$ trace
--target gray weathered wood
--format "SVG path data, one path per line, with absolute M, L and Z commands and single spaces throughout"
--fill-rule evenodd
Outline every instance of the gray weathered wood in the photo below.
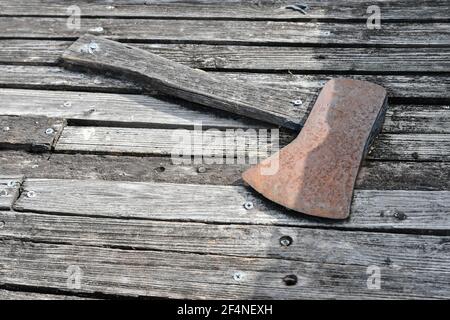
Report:
M 383 125 L 383 132 L 408 133 L 450 133 L 450 106 L 446 105 L 440 106 L 410 105 L 390 105 L 386 113 L 385 121 Z
M 0 230 L 0 237 L 28 240 L 35 242 L 46 241 L 65 244 L 101 247 L 120 247 L 121 249 L 170 251 L 231 256 L 284 259 L 310 263 L 326 264 L 340 266 L 345 271 L 353 265 L 364 266 L 378 266 L 390 274 L 390 268 L 409 270 L 407 277 L 412 277 L 414 281 L 420 283 L 428 279 L 430 275 L 424 278 L 419 269 L 427 270 L 434 276 L 442 272 L 448 272 L 449 253 L 445 244 L 449 241 L 448 237 L 439 237 L 358 232 L 344 232 L 328 230 L 316 230 L 288 227 L 276 227 L 237 225 L 224 225 L 178 222 L 163 222 L 129 219 L 125 225 L 118 219 L 61 216 L 26 213 L 0 213 L 0 220 L 5 221 L 5 227 Z M 293 243 L 287 247 L 280 246 L 280 238 L 289 236 Z M 383 288 L 390 287 L 391 283 L 385 279 L 383 274 Z M 127 272 L 126 276 L 132 279 L 140 277 Z M 221 257 L 217 257 L 217 263 L 221 264 Z M 416 269 L 415 273 L 410 273 L 412 269 Z
M 376 46 L 386 45 L 395 47 L 404 46 L 439 46 L 446 47 L 450 46 L 450 24 L 446 22 L 438 23 L 418 23 L 412 22 L 392 23 L 384 22 L 381 30 L 367 28 L 366 21 L 358 23 L 291 22 L 267 21 L 196 20 L 144 19 L 133 19 L 132 23 L 127 19 L 106 19 L 102 18 L 84 19 L 79 28 L 67 28 L 67 18 L 25 17 L 3 17 L 0 21 L 1 38 L 74 39 L 88 32 L 118 40 L 133 40 L 150 41 L 237 44 L 328 44 Z
M 64 125 L 64 121 L 56 118 L 36 117 L 28 117 L 6 116 L 0 115 L 0 149 L 23 149 L 38 152 L 48 151 L 52 149 L 63 129 Z M 51 132 L 47 131 L 51 128 Z
M 288 70 L 301 72 L 310 71 L 355 73 L 360 72 L 394 73 L 405 72 L 433 72 L 438 73 L 450 71 L 450 51 L 447 47 L 439 50 L 432 48 L 416 48 L 412 50 L 408 48 L 345 48 L 323 47 L 285 47 L 263 46 L 234 46 L 194 44 L 148 44 L 132 43 L 131 45 L 180 63 L 196 68 L 205 69 L 267 71 L 268 70 L 284 71 Z M 72 43 L 68 41 L 40 40 L 0 40 L 0 62 L 12 64 L 48 64 L 53 65 L 57 64 L 61 55 Z
M 114 154 L 134 154 L 172 156 L 187 156 L 190 161 L 191 156 L 206 157 L 213 157 L 223 162 L 224 156 L 235 157 L 255 157 L 261 160 L 277 151 L 278 137 L 275 131 L 265 129 L 227 130 L 210 129 L 201 131 L 201 126 L 199 130 L 177 129 L 157 129 L 102 127 L 75 126 L 66 128 L 63 132 L 55 147 L 56 151 L 63 152 L 105 153 Z M 285 139 L 292 139 L 291 135 L 283 135 Z
M 24 191 L 13 208 L 20 211 L 33 211 L 51 213 L 60 213 L 87 216 L 100 216 L 122 218 L 136 218 L 158 220 L 193 221 L 215 223 L 238 223 L 307 226 L 324 226 L 336 228 L 391 229 L 411 229 L 448 231 L 450 227 L 450 191 L 359 190 L 355 191 L 350 218 L 339 222 L 312 218 L 280 208 L 254 193 L 250 188 L 239 186 L 222 186 L 183 184 L 122 182 L 87 180 L 30 179 L 24 182 Z M 254 205 L 254 209 L 246 210 L 243 204 L 250 200 Z M 27 191 L 33 191 L 36 197 L 27 197 Z
M 367 157 L 370 159 L 390 160 L 443 161 L 450 161 L 450 136 L 446 134 L 381 134 L 376 140 L 371 148 Z
M 126 249 L 133 249 L 187 252 L 192 253 L 265 258 L 264 257 L 347 265 L 351 264 L 364 265 L 383 264 L 388 257 L 392 262 L 406 267 L 410 264 L 422 264 L 429 260 L 439 260 L 434 250 L 436 245 L 450 241 L 450 237 L 446 236 L 437 237 L 420 235 L 408 235 L 354 231 L 345 232 L 333 230 L 309 229 L 294 227 L 262 226 L 233 224 L 225 225 L 184 222 L 174 222 L 128 219 L 126 223 L 118 219 L 52 215 L 20 212 L 0 212 L 0 220 L 4 222 L 4 227 L 0 231 L 0 237 L 28 240 L 35 242 L 46 242 L 102 247 L 118 247 Z M 291 244 L 287 246 L 280 245 L 280 239 L 284 237 L 290 237 Z M 441 250 L 446 254 L 447 249 L 442 245 Z
M 90 300 L 87 298 L 83 298 L 75 296 L 50 294 L 45 293 L 41 293 L 21 291 L 16 291 L 6 290 L 0 289 L 0 300 L 53 300 L 51 301 L 58 300 Z
M 68 154 L 31 154 L 20 151 L 3 151 L 0 160 L 0 166 L 6 172 L 24 175 L 31 178 L 69 179 L 84 179 L 143 182 L 159 182 L 227 185 L 237 185 L 242 184 L 241 175 L 244 170 L 249 167 L 249 164 L 211 164 L 174 165 L 169 157 L 150 157 Z M 450 190 L 450 162 L 429 162 L 367 161 L 362 164 L 356 183 L 356 188 L 360 189 L 421 190 Z
M 143 50 L 99 37 L 87 35 L 81 37 L 68 48 L 62 55 L 62 60 L 70 65 L 81 66 L 100 72 L 111 72 L 117 76 L 127 77 L 138 82 L 144 87 L 148 85 L 161 92 L 210 107 L 261 120 L 292 129 L 299 129 L 306 119 L 307 110 L 315 100 L 314 96 L 304 95 L 300 92 L 288 95 L 285 92 L 267 87 L 263 87 L 232 80 L 225 82 L 221 79 L 198 69 L 193 69 L 186 66 Z M 296 100 L 302 100 L 302 105 L 297 106 L 292 102 Z M 95 44 L 95 49 L 90 48 Z
M 23 181 L 23 175 L 4 175 L 9 172 L 2 167 L 0 179 L 0 210 L 7 210 L 11 208 L 16 200 L 19 196 L 20 187 Z M 0 228 L 4 226 L 0 221 Z
M 272 128 L 276 126 L 235 117 L 224 113 L 220 114 L 202 108 L 198 105 L 186 103 L 182 101 L 172 101 L 143 95 L 98 93 L 42 90 L 32 90 L 0 88 L 0 115 L 57 117 L 87 123 L 100 123 L 104 125 L 110 125 L 132 127 L 163 127 L 170 128 L 193 127 L 194 123 L 201 124 L 205 128 Z M 450 106 L 446 105 L 439 106 L 429 105 L 400 105 L 392 104 L 388 107 L 382 132 L 389 133 L 450 133 Z
M 262 19 L 275 20 L 307 20 L 311 19 L 342 20 L 348 19 L 355 20 L 366 20 L 368 16 L 367 8 L 372 5 L 378 5 L 382 13 L 383 21 L 410 20 L 430 20 L 437 21 L 442 20 L 447 21 L 450 8 L 447 1 L 443 0 L 421 1 L 420 6 L 413 0 L 375 1 L 308 1 L 309 7 L 305 15 L 295 11 L 286 9 L 286 5 L 298 3 L 298 0 L 277 1 L 215 0 L 178 1 L 156 0 L 149 1 L 141 0 L 125 0 L 116 1 L 77 1 L 81 17 L 108 17 L 185 18 L 210 19 L 218 18 L 258 20 Z M 68 4 L 63 0 L 18 0 L 14 1 L 2 0 L 0 4 L 0 11 L 2 15 L 13 16 L 67 16 L 71 13 L 68 9 Z
M 115 79 L 108 76 L 91 74 L 79 72 L 73 72 L 59 67 L 3 65 L 0 64 L 0 83 L 1 87 L 64 90 L 88 91 L 122 93 L 141 93 L 143 89 L 129 81 Z M 433 101 L 440 100 L 447 104 L 450 100 L 450 77 L 443 76 L 407 75 L 348 75 L 346 77 L 374 82 L 386 88 L 391 99 L 408 99 L 416 103 L 416 99 L 429 99 Z M 224 82 L 231 78 L 284 90 L 290 94 L 297 92 L 308 95 L 316 95 L 323 86 L 325 81 L 336 75 L 312 75 L 278 74 L 223 72 L 213 72 L 214 75 L 222 78 Z
M 70 289 L 74 292 L 91 293 L 97 292 L 127 296 L 139 296 L 169 298 L 212 299 L 264 299 L 335 298 L 339 299 L 354 298 L 449 298 L 448 268 L 449 262 L 448 247 L 437 237 L 417 242 L 417 246 L 413 251 L 414 261 L 404 260 L 398 263 L 388 257 L 375 260 L 381 273 L 382 283 L 380 290 L 370 290 L 367 285 L 369 265 L 329 263 L 316 259 L 312 261 L 298 261 L 285 259 L 233 257 L 218 255 L 116 249 L 56 244 L 47 244 L 13 240 L 1 240 L 0 253 L 0 283 L 26 285 L 55 289 Z M 74 287 L 68 280 L 68 269 L 75 270 L 79 276 L 78 286 Z M 292 274 L 298 276 L 298 284 L 291 286 L 285 285 L 283 278 Z M 430 259 L 419 259 L 426 256 L 421 249 L 431 250 Z M 397 253 L 402 254 L 402 246 L 398 246 Z M 371 241 L 380 242 L 379 238 L 373 237 Z
M 0 107 L 0 115 L 57 117 L 69 120 L 80 120 L 92 123 L 112 124 L 130 127 L 136 126 L 141 127 L 192 127 L 196 124 L 200 124 L 204 127 L 224 128 L 236 128 L 271 127 L 267 124 L 234 117 L 202 108 L 198 105 L 194 105 L 180 100 L 170 100 L 143 95 L 125 94 L 116 94 L 37 90 L 6 89 L 0 88 L 0 99 L 2 103 Z
M 235 150 L 234 155 L 239 156 L 248 155 L 263 158 L 269 154 L 262 148 L 266 145 L 269 150 L 276 151 L 275 146 L 271 141 L 266 143 L 258 139 L 259 130 L 228 131 L 206 130 L 202 132 L 197 130 L 158 129 L 125 128 L 107 127 L 66 127 L 54 149 L 61 152 L 73 152 L 122 154 L 161 155 L 167 156 L 179 154 L 190 156 L 214 156 L 223 159 L 227 154 L 227 150 Z M 450 161 L 450 136 L 446 134 L 390 134 L 386 133 L 378 136 L 370 150 L 367 159 L 400 160 Z M 285 134 L 281 133 L 280 148 L 294 138 L 296 134 Z M 273 132 L 269 130 L 268 135 L 269 139 Z

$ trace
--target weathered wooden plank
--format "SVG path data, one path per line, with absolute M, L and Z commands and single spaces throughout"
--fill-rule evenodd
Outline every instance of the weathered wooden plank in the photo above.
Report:
M 435 106 L 413 105 L 390 105 L 386 113 L 385 121 L 383 125 L 383 132 L 393 132 L 397 133 L 401 132 L 406 133 L 450 133 L 450 106 Z
M 100 123 L 104 125 L 109 125 L 133 127 L 178 127 L 192 127 L 196 124 L 200 124 L 205 128 L 270 128 L 275 126 L 260 122 L 256 122 L 246 118 L 238 118 L 228 114 L 213 112 L 213 110 L 206 110 L 199 105 L 191 104 L 178 100 L 170 100 L 148 96 L 127 94 L 111 94 L 61 91 L 10 89 L 0 88 L 0 115 L 57 117 L 87 123 Z M 420 105 L 400 105 L 392 104 L 388 107 L 382 132 L 389 133 L 450 133 L 450 106 Z
M 75 296 L 50 294 L 44 293 L 29 292 L 21 291 L 16 291 L 6 290 L 0 289 L 0 300 L 4 301 L 7 300 L 53 300 L 51 301 L 60 300 L 90 300 L 87 298 L 83 298 Z
M 28 117 L 6 116 L 0 115 L 0 149 L 23 149 L 38 152 L 48 151 L 52 149 L 63 129 L 64 125 L 64 121 L 56 118 L 36 117 Z
M 70 71 L 59 67 L 39 66 L 0 65 L 0 87 L 19 88 L 88 91 L 122 93 L 139 93 L 144 90 L 131 82 L 112 78 L 108 76 Z M 406 75 L 347 75 L 346 77 L 374 82 L 386 88 L 391 100 L 410 99 L 415 103 L 415 99 L 429 99 L 433 101 L 438 100 L 448 104 L 450 100 L 450 77 L 444 76 Z M 278 74 L 222 72 L 212 72 L 216 76 L 221 77 L 225 82 L 230 78 L 252 83 L 270 86 L 277 89 L 284 90 L 290 94 L 297 92 L 307 95 L 311 94 L 316 95 L 323 86 L 325 81 L 336 75 L 312 75 Z M 146 89 L 151 92 L 151 88 Z
M 446 22 L 440 23 L 417 23 L 413 22 L 391 23 L 383 23 L 382 29 L 368 29 L 366 22 L 356 23 L 293 22 L 265 21 L 252 21 L 156 19 L 151 19 L 151 29 L 147 19 L 126 19 L 84 18 L 79 28 L 68 28 L 67 18 L 3 17 L 0 21 L 1 38 L 52 39 L 74 39 L 88 32 L 102 35 L 112 39 L 121 40 L 129 40 L 226 44 L 293 44 L 297 45 L 306 44 L 318 44 L 351 45 L 407 47 L 414 46 L 439 46 L 446 47 L 450 46 L 450 24 Z
M 226 19 L 240 19 L 257 20 L 261 19 L 276 20 L 307 20 L 311 19 L 340 20 L 348 19 L 355 20 L 366 20 L 368 16 L 367 8 L 372 5 L 378 5 L 382 13 L 383 21 L 410 20 L 430 20 L 437 21 L 442 20 L 447 21 L 450 8 L 447 1 L 442 0 L 426 1 L 421 1 L 420 6 L 413 0 L 387 1 L 308 1 L 308 8 L 305 15 L 293 10 L 286 9 L 286 5 L 299 3 L 295 0 L 279 1 L 256 1 L 234 0 L 229 1 L 209 0 L 184 1 L 153 0 L 149 2 L 144 0 L 116 1 L 79 1 L 75 4 L 80 8 L 80 17 L 139 17 L 154 18 L 163 17 L 167 18 Z M 74 11 L 68 10 L 69 5 L 63 0 L 20 0 L 12 2 L 7 0 L 1 0 L 0 5 L 0 11 L 3 16 L 69 16 Z
M 5 175 L 8 171 L 3 168 L 2 165 L 2 170 L 0 178 L 0 210 L 10 210 L 13 204 L 19 196 L 20 187 L 23 181 L 23 175 Z M 0 228 L 2 228 L 4 224 L 0 223 Z M 2 156 L 0 159 L 4 157 Z
M 142 88 L 130 82 L 109 77 L 102 75 L 97 75 L 78 72 L 73 72 L 57 67 L 16 66 L 14 65 L 0 65 L 0 85 L 4 87 L 21 88 L 46 89 L 59 90 L 78 90 L 123 93 L 135 93 L 142 92 Z
M 173 298 L 209 299 L 258 299 L 339 298 L 449 298 L 448 277 L 448 250 L 444 244 L 439 244 L 439 237 L 429 243 L 438 258 L 433 261 L 412 262 L 403 267 L 385 258 L 384 264 L 377 266 L 381 272 L 383 283 L 379 290 L 371 290 L 367 286 L 369 266 L 353 264 L 347 265 L 265 258 L 250 258 L 149 251 L 112 249 L 80 246 L 33 243 L 11 240 L 2 240 L 0 260 L 2 267 L 0 278 L 1 283 L 50 288 L 71 288 L 72 292 L 92 293 L 97 292 L 127 296 L 139 296 Z M 295 275 L 298 279 L 296 285 L 286 285 L 283 279 L 288 275 Z M 68 281 L 68 270 L 75 270 L 79 280 L 74 281 L 75 285 Z
M 4 171 L 33 178 L 66 179 L 84 179 L 143 182 L 161 182 L 224 185 L 242 185 L 241 175 L 244 170 L 249 167 L 249 164 L 211 164 L 174 165 L 170 158 L 160 157 L 149 157 L 98 155 L 64 154 L 31 154 L 19 151 L 3 151 L 0 160 L 0 166 Z M 361 168 L 356 183 L 356 189 L 425 190 L 450 190 L 450 162 L 431 162 L 365 161 Z
M 101 72 L 111 72 L 117 75 L 135 80 L 143 86 L 150 85 L 155 89 L 166 94 L 204 105 L 208 107 L 247 116 L 254 119 L 261 120 L 292 129 L 299 129 L 306 119 L 307 110 L 315 100 L 314 96 L 304 95 L 299 92 L 289 95 L 285 92 L 267 87 L 263 87 L 231 80 L 226 82 L 219 78 L 198 69 L 193 69 L 143 50 L 99 37 L 87 35 L 81 37 L 68 48 L 62 55 L 62 60 L 67 64 L 84 67 Z M 293 102 L 299 100 L 298 104 Z
M 24 175 L 28 177 L 40 178 L 117 180 L 132 181 L 148 181 L 228 185 L 233 184 L 240 184 L 241 174 L 247 165 L 230 164 L 216 165 L 199 164 L 187 165 L 174 165 L 169 157 L 149 157 L 98 155 L 64 154 L 33 154 L 17 151 L 3 151 L 0 158 L 0 167 L 7 172 Z M 440 163 L 438 167 L 430 170 L 443 173 L 443 177 L 435 181 L 441 185 L 447 185 L 447 181 L 443 182 L 446 172 L 450 173 L 450 169 L 443 168 Z
M 419 235 L 408 235 L 354 231 L 345 232 L 333 230 L 309 229 L 294 227 L 261 226 L 249 225 L 225 225 L 183 222 L 174 222 L 128 219 L 126 222 L 117 219 L 51 215 L 28 213 L 4 212 L 0 211 L 0 220 L 4 222 L 4 227 L 0 231 L 0 237 L 33 241 L 102 247 L 119 247 L 125 249 L 155 250 L 248 257 L 273 258 L 347 265 L 352 264 L 362 265 L 385 264 L 385 259 L 389 258 L 393 262 L 404 267 L 411 264 L 421 265 L 429 261 L 446 261 L 449 257 L 437 256 L 438 252 L 448 253 L 446 246 L 436 246 L 450 241 L 450 237 L 446 236 L 439 237 Z M 281 239 L 287 240 L 287 246 L 280 243 Z
M 405 72 L 434 72 L 438 73 L 450 71 L 450 51 L 447 47 L 439 50 L 432 48 L 417 48 L 413 50 L 406 48 L 345 48 L 323 47 L 284 47 L 262 46 L 234 46 L 191 44 L 146 44 L 134 43 L 130 45 L 195 68 L 205 69 L 265 71 L 310 71 L 355 73 L 360 72 L 394 73 Z M 0 40 L 0 62 L 11 64 L 57 64 L 62 53 L 73 42 L 48 40 L 15 40 Z
M 356 190 L 354 196 L 350 218 L 339 222 L 313 218 L 280 208 L 256 194 L 250 188 L 239 186 L 224 186 L 158 183 L 119 182 L 94 180 L 73 180 L 31 179 L 24 182 L 24 191 L 14 206 L 16 210 L 91 216 L 100 216 L 120 218 L 134 218 L 158 220 L 193 221 L 215 223 L 234 223 L 309 226 L 324 226 L 336 228 L 408 229 L 448 231 L 450 227 L 450 191 Z M 253 202 L 253 208 L 249 210 L 243 207 L 246 202 Z
M 253 130 L 229 130 L 225 131 L 211 130 L 194 130 L 124 128 L 108 127 L 66 127 L 54 149 L 60 152 L 73 152 L 123 154 L 160 155 L 169 156 L 174 155 L 216 157 L 216 159 L 230 155 L 239 157 L 250 156 L 261 158 L 267 157 L 270 152 L 276 151 L 276 144 L 270 140 L 273 132 L 269 131 L 267 135 L 269 141 L 258 139 L 264 137 L 265 131 Z M 450 142 L 448 134 L 390 134 L 386 133 L 378 136 L 366 158 L 370 159 L 393 160 L 450 161 Z M 280 136 L 279 146 L 282 147 L 294 138 L 295 134 L 282 134 Z
M 55 147 L 57 152 L 75 152 L 113 154 L 135 154 L 186 157 L 190 160 L 191 156 L 202 157 L 209 157 L 222 160 L 226 157 L 235 158 L 253 157 L 262 159 L 277 151 L 278 135 L 266 129 L 257 130 L 253 129 L 229 130 L 220 131 L 216 129 L 203 130 L 173 129 L 151 129 L 107 127 L 80 127 L 68 127 L 63 132 Z M 290 140 L 291 135 L 284 137 Z
M 428 161 L 450 161 L 450 137 L 445 134 L 383 134 L 377 139 L 367 157 L 371 159 L 390 160 L 405 160 Z
M 38 90 L 0 89 L 0 99 L 2 103 L 0 107 L 0 115 L 57 117 L 69 120 L 81 120 L 96 123 L 120 125 L 130 127 L 192 127 L 196 124 L 200 124 L 204 127 L 224 128 L 239 128 L 268 127 L 270 125 L 248 119 L 239 119 L 228 114 L 214 112 L 215 110 L 206 111 L 198 105 L 194 105 L 184 101 L 165 98 L 157 98 L 149 96 L 129 94 L 115 94 Z
M 399 99 L 408 99 L 416 103 L 416 99 L 428 98 L 432 97 L 436 100 L 449 100 L 446 93 L 450 88 L 450 77 L 444 76 L 399 76 L 377 75 L 370 76 L 364 75 L 348 75 L 349 78 L 369 81 L 381 85 L 387 89 L 390 98 L 390 103 L 395 102 Z M 317 76 L 309 75 L 298 75 L 289 73 L 284 74 L 251 73 L 237 72 L 226 72 L 224 76 L 235 79 L 245 81 L 253 81 L 258 82 L 292 91 L 301 89 L 304 90 L 307 88 L 319 90 L 323 85 L 325 81 L 330 79 L 336 76 L 324 75 Z M 431 82 L 435 84 L 435 88 L 429 87 Z M 426 94 L 423 90 L 428 91 Z

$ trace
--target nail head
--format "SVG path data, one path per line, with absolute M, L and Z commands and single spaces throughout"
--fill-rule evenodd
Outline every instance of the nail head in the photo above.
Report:
M 244 203 L 244 207 L 246 210 L 250 210 L 254 208 L 254 206 L 252 202 L 250 201 L 248 201 Z
M 197 172 L 200 173 L 205 173 L 206 172 L 206 168 L 202 166 L 200 166 L 199 168 L 198 166 Z
M 46 129 L 45 133 L 48 135 L 52 135 L 54 133 L 54 129 L 53 128 L 50 128 Z
M 27 193 L 27 197 L 30 198 L 34 198 L 36 195 L 37 194 L 33 191 L 28 191 Z
M 235 274 L 234 272 L 233 279 L 236 281 L 241 281 L 243 277 L 243 276 L 240 272 L 236 272 Z
M 280 239 L 280 244 L 285 247 L 289 246 L 291 245 L 293 241 L 291 237 L 289 236 L 282 236 Z
M 9 181 L 7 184 L 8 187 L 12 188 L 16 188 L 19 184 L 19 182 L 12 180 L 13 181 Z
M 302 100 L 300 99 L 296 99 L 298 100 L 294 100 L 293 103 L 295 106 L 299 106 L 303 104 Z

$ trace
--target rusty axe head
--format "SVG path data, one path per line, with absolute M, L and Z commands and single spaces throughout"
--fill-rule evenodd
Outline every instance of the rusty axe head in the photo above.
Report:
M 243 179 L 257 191 L 269 199 L 285 207 L 310 215 L 338 219 L 343 219 L 349 216 L 354 185 L 361 162 L 365 155 L 372 140 L 380 131 L 387 105 L 386 91 L 383 87 L 369 82 L 349 79 L 334 79 L 327 82 L 318 97 L 302 130 L 295 140 L 275 154 L 243 173 Z

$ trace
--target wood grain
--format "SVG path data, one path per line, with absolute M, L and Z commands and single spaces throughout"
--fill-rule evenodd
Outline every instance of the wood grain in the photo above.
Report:
M 206 130 L 202 131 L 182 129 L 149 129 L 105 127 L 84 127 L 66 127 L 55 147 L 58 152 L 74 152 L 114 154 L 158 155 L 169 156 L 173 155 L 215 157 L 215 159 L 223 158 L 228 155 L 236 157 L 251 156 L 262 159 L 276 150 L 277 145 L 271 141 L 261 140 L 257 137 L 264 137 L 264 131 L 255 130 L 231 131 Z M 449 161 L 450 147 L 448 134 L 391 134 L 385 133 L 378 136 L 367 155 L 367 159 L 419 161 Z M 281 133 L 279 147 L 283 147 L 294 138 L 297 134 L 285 134 Z M 269 139 L 275 132 L 269 131 L 267 135 Z M 268 154 L 265 148 L 269 150 Z
M 209 107 L 268 122 L 292 129 L 299 129 L 305 121 L 308 108 L 312 107 L 316 97 L 299 93 L 289 95 L 285 92 L 267 87 L 263 87 L 232 80 L 225 82 L 213 75 L 197 69 L 193 69 L 143 50 L 99 37 L 84 35 L 71 45 L 62 55 L 62 59 L 65 63 L 86 68 L 100 72 L 111 72 L 117 76 L 129 78 L 136 81 L 144 87 L 149 86 L 166 94 Z M 298 105 L 293 102 L 298 100 L 302 101 Z M 95 48 L 93 52 L 90 46 L 95 44 Z
M 213 70 L 219 70 L 282 71 L 302 72 L 343 73 L 439 73 L 450 72 L 450 51 L 447 47 L 439 50 L 433 48 L 417 48 L 413 50 L 406 48 L 345 48 L 323 47 L 293 47 L 214 45 L 196 44 L 170 44 L 158 43 L 150 44 L 132 43 L 133 46 L 194 68 Z M 56 65 L 61 55 L 73 42 L 67 41 L 43 40 L 0 40 L 0 62 L 9 64 Z
M 286 5 L 299 3 L 295 0 L 279 1 L 256 1 L 234 0 L 222 1 L 216 0 L 176 1 L 158 0 L 146 1 L 142 0 L 124 1 L 115 1 L 114 3 L 106 1 L 78 1 L 76 5 L 80 7 L 82 17 L 136 17 L 155 18 L 161 17 L 170 18 L 221 19 L 270 20 L 307 20 L 311 19 L 344 21 L 348 19 L 365 21 L 368 17 L 367 8 L 372 5 L 378 5 L 383 15 L 383 21 L 409 20 L 413 21 L 434 20 L 432 21 L 448 20 L 448 13 L 450 9 L 448 2 L 443 0 L 421 1 L 420 6 L 414 0 L 378 1 L 308 1 L 309 7 L 305 15 L 295 11 L 286 9 Z M 71 13 L 68 9 L 68 4 L 63 0 L 18 0 L 14 2 L 4 0 L 0 2 L 0 13 L 7 16 L 67 16 Z
M 449 211 L 450 191 L 361 190 L 355 190 L 350 219 L 338 222 L 314 218 L 283 209 L 254 193 L 250 188 L 239 186 L 224 186 L 160 183 L 116 182 L 112 181 L 86 180 L 30 179 L 24 182 L 24 192 L 13 207 L 17 210 L 87 216 L 180 221 L 190 221 L 214 223 L 233 223 L 331 227 L 335 228 L 394 229 L 448 231 L 450 226 Z M 244 209 L 244 204 L 249 201 L 253 202 L 254 208 L 250 210 Z M 31 198 L 26 195 L 28 191 L 33 191 L 36 196 Z
M 74 72 L 59 67 L 3 65 L 0 64 L 0 86 L 9 88 L 86 91 L 121 93 L 143 93 L 143 89 L 132 82 L 113 78 L 107 75 L 90 74 L 82 72 Z M 444 76 L 416 75 L 348 75 L 349 78 L 370 81 L 378 84 L 386 88 L 391 102 L 406 99 L 417 104 L 427 100 L 434 102 L 438 101 L 443 104 L 448 104 L 450 100 L 450 77 Z M 216 76 L 221 77 L 222 81 L 227 81 L 231 78 L 259 85 L 269 86 L 292 94 L 296 92 L 307 95 L 316 95 L 323 86 L 325 81 L 336 76 L 324 74 L 318 75 L 276 74 L 262 73 L 228 72 L 211 72 Z M 152 88 L 146 88 L 146 92 L 153 92 Z
M 6 39 L 14 38 L 21 39 L 46 39 L 73 40 L 88 32 L 118 40 L 129 40 L 174 42 L 228 44 L 295 45 L 315 45 L 319 44 L 404 47 L 419 46 L 435 46 L 446 47 L 450 46 L 450 24 L 446 22 L 438 23 L 416 23 L 412 22 L 390 23 L 383 23 L 382 29 L 367 29 L 366 21 L 359 23 L 290 22 L 268 21 L 193 20 L 145 19 L 133 19 L 132 23 L 127 19 L 108 19 L 102 18 L 84 19 L 79 28 L 68 28 L 66 18 L 28 17 L 3 17 L 0 21 L 1 38 Z
M 22 184 L 24 179 L 23 175 L 14 175 L 10 174 L 6 176 L 7 171 L 2 169 L 0 180 L 0 210 L 7 210 L 11 209 L 14 203 L 19 196 L 21 184 Z M 0 222 L 0 229 L 5 225 Z
M 206 110 L 199 105 L 188 103 L 184 101 L 146 95 L 124 94 L 114 94 L 62 91 L 14 89 L 0 88 L 0 98 L 2 102 L 0 106 L 0 115 L 34 117 L 39 116 L 62 118 L 78 123 L 91 124 L 98 124 L 104 126 L 114 126 L 150 128 L 192 128 L 196 124 L 202 124 L 202 128 L 273 128 L 276 126 L 260 122 L 252 121 L 244 117 L 234 117 L 227 113 L 214 112 L 213 110 Z M 402 105 L 392 104 L 388 107 L 383 128 L 383 133 L 450 133 L 450 105 Z
M 77 154 L 31 154 L 20 151 L 3 151 L 0 160 L 0 166 L 4 171 L 33 178 L 66 179 L 86 179 L 139 182 L 161 182 L 224 185 L 239 185 L 243 183 L 241 177 L 242 172 L 250 166 L 246 164 L 210 164 L 174 165 L 170 158 L 160 157 L 149 157 Z M 450 163 L 445 162 L 367 161 L 362 164 L 356 183 L 356 188 L 372 190 L 428 190 L 433 191 L 450 190 Z
M 382 134 L 375 141 L 367 157 L 370 159 L 386 160 L 429 161 L 450 161 L 450 140 L 448 134 Z
M 62 118 L 79 122 L 107 125 L 134 127 L 141 127 L 192 128 L 196 124 L 200 124 L 205 128 L 253 128 L 274 127 L 267 124 L 240 118 L 211 110 L 206 110 L 200 106 L 183 101 L 159 97 L 159 98 L 146 95 L 94 93 L 40 90 L 4 89 L 0 88 L 0 98 L 2 102 L 0 106 L 0 115 L 8 115 L 26 117 L 41 116 Z
M 381 272 L 383 284 L 380 290 L 369 290 L 367 286 L 368 273 L 368 265 L 331 263 L 318 259 L 311 261 L 296 261 L 284 259 L 264 258 L 247 258 L 216 255 L 153 251 L 129 250 L 55 244 L 32 243 L 27 241 L 3 240 L 0 249 L 0 262 L 2 266 L 0 277 L 2 283 L 60 289 L 72 288 L 72 292 L 92 294 L 96 292 L 135 297 L 141 296 L 148 297 L 198 299 L 296 299 L 333 298 L 337 299 L 354 298 L 440 298 L 444 299 L 449 297 L 448 276 L 448 248 L 439 237 L 418 241 L 413 253 L 414 261 L 402 263 L 408 259 L 401 249 L 397 251 L 399 255 L 404 255 L 404 260 L 398 262 L 387 257 L 377 260 Z M 76 288 L 69 281 L 68 267 L 79 271 L 79 284 Z M 297 285 L 287 286 L 283 280 L 287 275 L 296 275 L 298 280 Z M 420 259 L 425 256 L 420 248 L 431 249 L 433 259 Z
M 0 300 L 6 301 L 11 300 L 49 300 L 53 301 L 58 300 L 91 300 L 88 298 L 83 298 L 75 296 L 66 295 L 41 293 L 22 291 L 16 291 L 6 290 L 0 289 Z
M 113 247 L 125 249 L 171 251 L 204 254 L 250 257 L 264 257 L 304 261 L 316 261 L 324 263 L 348 265 L 353 264 L 362 265 L 383 264 L 387 257 L 404 266 L 448 259 L 448 257 L 439 257 L 434 250 L 446 252 L 445 245 L 439 248 L 435 246 L 450 240 L 450 237 L 442 236 L 407 235 L 358 231 L 343 232 L 334 230 L 312 229 L 293 227 L 206 224 L 202 223 L 141 220 L 129 219 L 126 224 L 119 219 L 52 215 L 43 214 L 6 212 L 0 211 L 0 220 L 4 222 L 4 226 L 0 231 L 0 237 L 19 239 L 37 242 L 46 242 L 101 247 Z M 288 238 L 289 245 L 282 245 L 279 240 L 283 238 Z M 429 247 L 430 250 L 422 250 L 422 246 Z
M 41 117 L 28 117 L 6 116 L 0 115 L 0 149 L 22 149 L 37 152 L 42 152 L 51 150 L 59 137 L 59 136 L 63 130 L 64 122 L 62 119 Z

